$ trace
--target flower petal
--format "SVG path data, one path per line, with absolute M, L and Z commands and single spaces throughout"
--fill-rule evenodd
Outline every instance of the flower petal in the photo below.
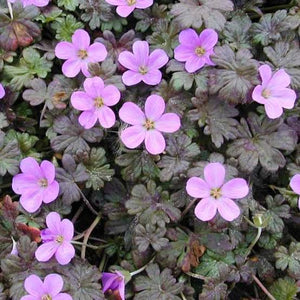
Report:
M 189 47 L 185 45 L 178 45 L 174 50 L 174 58 L 178 61 L 183 62 L 187 61 L 190 57 L 195 55 L 194 50 L 194 48 Z
M 281 69 L 274 73 L 268 84 L 268 87 L 272 88 L 273 87 L 287 87 L 290 83 L 290 76 L 284 71 L 286 70 Z
M 83 84 L 84 88 L 89 97 L 90 95 L 91 99 L 101 96 L 101 93 L 104 87 L 104 83 L 101 77 L 96 76 L 91 78 L 86 78 Z
M 40 296 L 39 296 L 26 295 L 20 298 L 22 299 L 19 300 L 40 300 L 41 299 Z
M 68 264 L 75 255 L 75 250 L 72 244 L 68 242 L 63 242 L 58 248 L 55 254 L 55 256 L 59 264 L 64 265 Z
M 77 29 L 72 36 L 72 42 L 74 46 L 78 49 L 87 50 L 90 44 L 90 38 L 89 33 L 82 29 Z
M 282 107 L 276 103 L 269 101 L 268 100 L 265 104 L 265 109 L 267 116 L 271 119 L 279 118 L 282 115 L 283 111 Z
M 155 129 L 156 129 L 163 132 L 172 133 L 176 131 L 180 128 L 181 124 L 180 119 L 178 115 L 174 113 L 165 113 L 167 114 L 163 114 L 155 123 Z
M 103 44 L 99 42 L 96 42 L 89 46 L 89 47 L 87 51 L 88 53 L 88 60 L 93 63 L 100 62 L 104 61 L 107 56 L 107 52 L 106 48 Z
M 30 190 L 23 193 L 20 198 L 20 203 L 27 212 L 32 213 L 36 212 L 40 207 L 42 203 L 43 197 L 42 191 L 40 190 L 36 190 L 32 191 Z
M 51 299 L 56 300 L 73 300 L 73 299 L 69 294 L 65 293 L 60 293 L 53 298 Z
M 108 85 L 102 90 L 101 95 L 103 99 L 104 104 L 108 106 L 112 106 L 118 103 L 121 97 L 121 94 L 117 87 L 113 85 Z
M 283 88 L 279 90 L 279 89 L 272 90 L 272 92 L 271 96 L 268 100 L 271 102 L 276 102 L 276 103 L 284 108 L 291 109 L 294 107 L 295 102 L 296 98 L 296 94 L 294 90 L 287 88 Z
M 45 291 L 51 295 L 53 297 L 57 295 L 62 290 L 63 286 L 63 280 L 61 276 L 57 274 L 50 274 L 46 276 L 44 280 L 44 287 Z
M 212 219 L 213 219 L 216 214 L 217 210 L 216 200 L 210 197 L 209 197 L 201 200 L 196 206 L 194 212 L 197 218 L 203 221 L 208 221 Z
M 41 279 L 36 275 L 33 275 L 35 274 L 29 276 L 25 279 L 24 286 L 25 290 L 32 296 L 38 297 L 41 296 L 41 292 L 39 292 L 43 290 L 43 283 Z
M 123 104 L 119 111 L 119 116 L 121 120 L 131 125 L 140 125 L 144 124 L 145 120 L 146 120 L 145 116 L 143 112 L 135 103 L 131 102 L 127 102 Z
M 60 233 L 64 238 L 65 241 L 71 241 L 74 235 L 74 227 L 73 223 L 69 220 L 67 219 L 63 219 L 60 223 Z
M 55 168 L 53 164 L 50 161 L 44 160 L 41 163 L 40 168 L 43 174 L 43 177 L 47 179 L 48 183 L 48 184 L 53 182 L 55 178 Z
M 102 275 L 101 279 L 102 281 L 102 289 L 104 293 L 109 289 L 110 289 L 113 282 L 117 279 L 118 279 L 118 275 L 114 273 L 103 272 Z
M 116 10 L 117 14 L 122 17 L 126 17 L 130 15 L 131 12 L 135 9 L 135 5 L 119 5 Z
M 2 84 L 0 84 L 0 99 L 2 99 L 5 95 L 5 90 Z
M 143 75 L 140 73 L 135 71 L 129 70 L 125 72 L 124 72 L 122 76 L 122 80 L 125 85 L 130 86 L 134 85 L 138 83 L 143 80 Z
M 81 68 L 81 60 L 79 59 L 68 59 L 67 62 L 66 60 L 62 66 L 62 71 L 65 76 L 71 78 L 75 77 L 80 72 Z
M 158 69 L 164 66 L 168 62 L 169 58 L 165 51 L 161 49 L 156 49 L 151 53 L 149 57 L 148 64 L 149 69 Z
M 39 165 L 35 159 L 31 157 L 26 157 L 28 158 L 23 159 L 20 164 L 20 168 L 23 173 L 28 173 L 28 174 L 36 177 L 37 178 L 41 178 L 43 175 Z
M 198 44 L 199 37 L 195 30 L 191 29 L 188 29 L 181 31 L 179 35 L 179 42 L 184 45 L 186 46 L 193 45 L 193 46 Z
M 211 189 L 212 188 L 217 188 L 221 187 L 224 181 L 225 177 L 225 170 L 224 166 L 220 163 L 209 163 L 204 169 L 204 174 L 205 180 Z
M 153 0 L 139 0 L 138 2 L 137 0 L 136 7 L 136 8 L 143 9 L 147 8 L 153 5 Z
M 133 53 L 136 58 L 136 60 L 138 64 L 138 66 L 147 66 L 148 64 L 149 50 L 149 46 L 148 42 L 144 41 L 137 41 L 133 43 Z
M 246 180 L 245 180 L 241 178 L 236 178 L 227 182 L 222 186 L 221 190 L 222 196 L 226 197 L 227 198 L 237 199 L 245 197 L 249 192 L 249 188 L 247 183 Z
M 162 74 L 159 70 L 151 69 L 153 70 L 149 70 L 145 75 L 141 75 L 141 80 L 145 83 L 149 85 L 156 85 L 160 83 L 162 78 Z
M 218 41 L 218 35 L 216 31 L 212 29 L 206 29 L 202 31 L 199 37 L 199 42 L 200 46 L 204 48 L 206 51 L 206 49 L 210 49 L 214 47 Z
M 154 129 L 155 130 L 152 130 L 146 131 L 145 140 L 145 144 L 147 151 L 151 154 L 156 155 L 162 153 L 165 149 L 166 145 L 165 140 L 163 136 L 159 131 Z
M 228 221 L 231 221 L 237 218 L 240 214 L 240 210 L 236 203 L 232 200 L 224 197 L 217 199 L 217 204 L 218 210 L 222 218 Z
M 259 73 L 262 81 L 262 85 L 265 87 L 268 83 L 272 76 L 272 71 L 270 67 L 270 66 L 265 64 L 265 65 L 260 66 L 259 69 Z
M 65 42 L 60 42 L 56 45 L 55 50 L 55 56 L 61 59 L 67 59 L 71 58 L 72 59 L 77 58 L 77 51 L 72 43 L 63 41 Z
M 146 132 L 144 127 L 140 125 L 134 125 L 123 130 L 121 133 L 120 137 L 122 141 L 125 146 L 131 149 L 133 149 L 137 147 L 144 141 Z
M 165 102 L 163 98 L 161 96 L 157 95 L 151 95 L 146 99 L 145 106 L 145 112 L 146 118 L 150 119 L 151 121 L 155 121 L 159 119 L 162 115 L 165 109 Z
M 116 120 L 115 115 L 111 108 L 108 107 L 104 105 L 102 107 L 97 110 L 97 114 L 100 125 L 104 128 L 110 128 L 114 125 Z
M 291 178 L 290 185 L 293 191 L 296 193 L 300 195 L 300 174 L 297 174 L 295 175 Z
M 210 190 L 211 190 L 209 186 L 203 179 L 196 177 L 192 177 L 187 181 L 186 188 L 188 194 L 193 197 L 198 198 L 206 198 L 210 196 Z
M 38 179 L 33 176 L 34 175 L 25 174 L 21 173 L 14 176 L 12 182 L 12 187 L 13 191 L 17 194 L 22 194 L 22 193 L 34 190 L 39 190 L 40 186 L 38 184 Z
M 257 102 L 261 104 L 265 104 L 267 102 L 266 97 L 265 99 L 262 95 L 263 90 L 264 90 L 262 86 L 263 85 L 259 85 L 255 87 L 252 93 L 252 99 Z
M 43 202 L 45 203 L 49 203 L 53 201 L 58 197 L 59 191 L 59 185 L 57 181 L 54 181 L 44 189 L 43 194 Z
M 96 110 L 88 110 L 90 111 L 85 111 L 81 113 L 78 119 L 79 122 L 81 126 L 82 126 L 86 129 L 89 129 L 93 127 L 96 123 L 98 118 L 97 119 L 97 115 L 95 111 Z
M 53 241 L 49 242 L 47 242 L 38 247 L 36 251 L 35 252 L 35 256 L 37 260 L 41 262 L 45 262 L 51 259 L 51 258 L 57 250 L 59 244 Z
M 119 63 L 121 64 L 128 69 L 138 72 L 138 69 L 139 67 L 135 57 L 132 52 L 126 51 L 124 51 L 120 53 L 118 59 Z
M 86 93 L 82 91 L 78 91 L 71 94 L 71 102 L 73 107 L 78 110 L 82 111 L 91 110 L 94 106 L 94 101 L 91 97 L 91 96 Z M 90 79 L 89 77 L 88 79 Z
M 59 235 L 61 234 L 60 223 L 61 223 L 61 219 L 60 215 L 56 212 L 50 212 L 46 217 L 46 223 L 49 230 L 55 235 Z
M 191 56 L 186 62 L 185 65 L 185 69 L 190 73 L 191 73 L 195 72 L 203 67 L 205 63 L 205 59 L 201 57 L 194 55 L 195 56 Z

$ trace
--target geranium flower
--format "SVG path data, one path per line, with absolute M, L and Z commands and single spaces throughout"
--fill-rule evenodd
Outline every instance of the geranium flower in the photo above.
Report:
M 110 291 L 115 294 L 116 292 L 122 300 L 125 300 L 125 279 L 121 272 L 115 271 L 115 273 L 105 273 L 107 272 L 102 273 L 102 279 L 103 291 L 104 293 Z
M 216 65 L 210 60 L 210 55 L 214 54 L 213 48 L 216 44 L 218 40 L 218 36 L 217 32 L 212 29 L 206 29 L 201 32 L 199 37 L 195 30 L 191 29 L 187 29 L 182 31 L 179 35 L 179 39 L 180 45 L 174 49 L 174 58 L 181 62 L 185 62 L 185 68 L 190 74 L 202 68 L 205 64 L 210 65 Z
M 116 12 L 122 17 L 127 17 L 135 8 L 144 9 L 149 7 L 153 4 L 153 0 L 106 0 L 106 2 L 112 5 L 117 6 Z
M 0 82 L 0 99 L 2 99 L 5 95 L 5 90 L 2 84 Z
M 79 115 L 79 122 L 84 128 L 89 129 L 93 127 L 98 120 L 102 127 L 107 128 L 112 127 L 115 123 L 115 115 L 113 111 L 108 107 L 114 105 L 119 102 L 121 96 L 119 90 L 113 85 L 109 85 L 105 86 L 103 80 L 99 77 L 95 77 L 91 78 L 87 78 L 84 82 L 84 91 L 78 91 L 73 93 L 71 97 L 71 102 L 73 107 L 84 112 Z
M 300 196 L 300 174 L 297 174 L 295 175 L 291 178 L 290 185 L 293 191 Z M 300 198 L 299 196 L 298 203 L 298 207 L 300 210 Z
M 15 193 L 21 195 L 20 199 L 20 203 L 26 211 L 32 213 L 38 210 L 43 202 L 45 203 L 49 203 L 55 200 L 59 193 L 59 185 L 55 178 L 55 169 L 54 165 L 50 162 L 46 160 L 42 161 L 40 166 L 34 158 L 29 157 L 22 160 L 20 164 L 20 168 L 23 173 L 14 176 L 12 182 L 12 188 Z
M 164 137 L 160 132 L 166 132 L 171 133 L 177 131 L 180 127 L 180 118 L 174 113 L 169 113 L 163 114 L 165 107 L 165 103 L 162 97 L 155 95 L 151 95 L 146 99 L 145 106 L 145 113 L 135 104 L 131 102 L 124 103 L 119 112 L 120 119 L 132 126 L 125 129 L 121 132 L 121 139 L 125 146 L 132 149 L 138 147 L 145 139 L 145 145 L 148 152 L 155 155 L 163 152 L 166 146 Z
M 119 63 L 120 63 L 129 70 L 125 72 L 122 76 L 122 80 L 125 85 L 130 86 L 134 85 L 142 81 L 149 85 L 155 85 L 159 84 L 162 78 L 162 74 L 158 69 L 162 67 L 167 63 L 169 59 L 167 55 L 164 50 L 160 49 L 155 49 L 149 56 L 149 46 L 148 42 L 144 41 L 136 41 L 133 45 L 133 53 L 126 51 L 121 52 L 118 59 Z
M 267 65 L 263 65 L 259 68 L 259 72 L 262 80 L 262 84 L 255 87 L 253 91 L 252 96 L 253 100 L 265 106 L 266 113 L 269 118 L 273 119 L 277 118 L 281 116 L 283 112 L 283 108 L 292 109 L 294 105 L 296 98 L 296 93 L 291 89 L 286 87 L 290 84 L 290 76 L 282 69 L 279 70 L 272 75 L 272 69 Z
M 218 211 L 223 218 L 228 221 L 231 221 L 237 218 L 240 214 L 240 210 L 239 208 L 232 199 L 237 199 L 245 197 L 249 193 L 249 188 L 246 181 L 241 178 L 236 178 L 224 183 L 225 175 L 225 169 L 223 165 L 219 163 L 209 163 L 204 169 L 204 176 L 205 180 L 194 176 L 187 181 L 186 189 L 188 194 L 193 197 L 202 199 L 195 208 L 195 213 L 196 217 L 203 221 L 207 221 L 212 219 Z
M 26 278 L 24 284 L 25 289 L 29 295 L 24 296 L 19 300 L 72 300 L 72 298 L 69 294 L 65 293 L 59 293 L 63 288 L 63 280 L 61 276 L 57 274 L 50 274 L 45 277 L 44 282 L 36 275 L 31 275 Z
M 24 7 L 31 5 L 33 5 L 39 7 L 43 7 L 48 5 L 49 1 L 50 0 L 20 0 Z M 9 0 L 9 2 L 14 3 L 18 0 Z
M 66 59 L 62 67 L 62 71 L 64 75 L 71 78 L 76 76 L 81 70 L 84 75 L 88 77 L 90 74 L 88 71 L 88 64 L 91 63 L 101 62 L 105 59 L 107 55 L 107 51 L 105 47 L 102 43 L 97 42 L 90 45 L 90 36 L 85 30 L 81 29 L 77 29 L 72 36 L 72 43 L 64 41 L 57 44 L 55 48 L 55 55 L 59 58 Z
M 41 236 L 43 243 L 36 251 L 35 254 L 36 259 L 41 262 L 46 262 L 54 255 L 59 264 L 64 265 L 68 264 L 75 255 L 75 250 L 73 246 L 70 241 L 72 240 L 74 233 L 74 228 L 73 224 L 70 220 L 66 219 L 61 220 L 60 216 L 57 212 L 52 212 L 47 215 L 46 219 L 46 223 L 48 228 L 41 231 Z

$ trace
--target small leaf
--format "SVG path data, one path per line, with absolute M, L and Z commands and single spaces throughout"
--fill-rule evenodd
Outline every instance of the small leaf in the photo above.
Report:
M 274 282 L 270 288 L 270 293 L 276 298 L 274 299 L 287 300 L 294 300 L 297 295 L 298 289 L 296 282 L 292 279 L 288 277 L 284 278 L 280 278 L 276 281 Z

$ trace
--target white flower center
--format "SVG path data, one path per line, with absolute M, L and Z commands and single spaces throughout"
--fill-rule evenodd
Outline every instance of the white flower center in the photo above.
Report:
M 149 69 L 145 66 L 140 66 L 139 69 L 139 73 L 141 73 L 143 75 L 147 74 L 148 70 Z
M 78 53 L 77 52 L 79 58 L 83 59 L 87 58 L 88 54 L 86 50 L 79 50 Z
M 64 240 L 64 237 L 62 235 L 58 235 L 58 237 L 57 235 L 55 241 L 60 244 L 62 244 Z
M 222 196 L 221 189 L 222 188 L 213 188 L 212 190 L 211 188 L 210 195 L 210 196 L 216 199 L 220 198 Z
M 94 103 L 96 108 L 99 108 L 103 106 L 104 102 L 103 103 L 103 98 L 102 97 L 98 97 L 94 99 Z
M 268 99 L 271 95 L 271 91 L 267 89 L 264 89 L 262 92 L 262 96 L 266 99 Z
M 195 50 L 195 54 L 200 57 L 204 55 L 206 51 L 205 50 L 205 49 L 200 46 L 198 46 Z
M 128 5 L 131 6 L 135 4 L 136 2 L 136 0 L 127 0 Z
M 148 119 L 146 119 L 145 123 L 142 125 L 148 130 L 150 130 L 155 128 L 155 126 L 154 121 L 152 121 Z
M 46 294 L 42 296 L 41 300 L 52 300 L 52 297 L 48 294 Z
M 48 182 L 46 178 L 43 178 L 39 180 L 38 183 L 40 186 L 41 187 L 46 188 L 48 186 Z

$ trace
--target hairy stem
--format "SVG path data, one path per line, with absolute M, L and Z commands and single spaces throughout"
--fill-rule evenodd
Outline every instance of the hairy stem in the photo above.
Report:
M 204 280 L 208 279 L 206 277 L 199 274 L 196 274 L 188 271 L 184 273 L 191 277 L 203 280 Z
M 184 210 L 181 215 L 181 217 L 182 219 L 189 210 L 195 203 L 198 199 L 196 198 L 194 198 L 187 206 Z
M 86 205 L 94 215 L 98 215 L 98 212 L 93 208 L 88 200 L 83 193 L 79 187 L 78 188 L 78 189 L 81 195 L 83 200 Z
M 259 279 L 253 274 L 252 273 L 252 277 L 257 284 L 263 291 L 268 297 L 268 298 L 272 300 L 276 300 L 274 296 L 269 292 Z
M 154 261 L 155 257 L 155 255 L 149 262 L 139 269 L 130 273 L 131 277 L 132 276 L 136 275 L 145 270 L 146 267 Z

